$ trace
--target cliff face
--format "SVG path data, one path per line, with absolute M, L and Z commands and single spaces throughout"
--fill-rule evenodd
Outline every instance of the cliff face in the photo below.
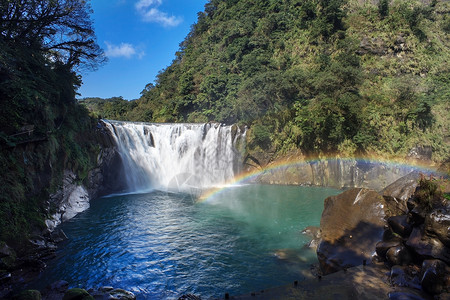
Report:
M 295 162 L 284 164 L 280 167 L 270 167 L 278 165 L 276 163 L 267 165 L 264 170 L 255 178 L 255 182 L 266 184 L 299 185 L 326 186 L 324 187 L 346 188 L 361 187 L 379 190 L 413 171 L 415 167 L 398 165 L 389 163 L 365 160 L 349 159 L 324 159 L 320 160 L 301 162 Z
M 32 278 L 40 271 L 46 267 L 45 261 L 55 255 L 56 244 L 67 238 L 61 230 L 55 227 L 62 222 L 71 219 L 77 214 L 89 208 L 91 200 L 104 195 L 125 190 L 122 162 L 115 143 L 108 130 L 99 122 L 96 127 L 84 132 L 83 137 L 79 139 L 79 145 L 83 145 L 88 162 L 92 165 L 86 174 L 80 174 L 77 164 L 69 160 L 62 150 L 55 150 L 57 159 L 51 159 L 45 150 L 49 148 L 47 140 L 39 143 L 28 143 L 12 149 L 8 149 L 10 158 L 16 159 L 16 169 L 22 170 L 24 176 L 30 181 L 26 195 L 13 195 L 10 191 L 16 186 L 21 188 L 20 182 L 15 185 L 10 183 L 5 187 L 9 193 L 0 196 L 4 197 L 9 196 L 9 200 L 6 215 L 14 216 L 17 212 L 16 220 L 24 220 L 22 224 L 17 224 L 7 219 L 0 220 L 8 225 L 10 229 L 16 231 L 8 236 L 5 227 L 1 228 L 2 237 L 6 237 L 4 242 L 0 240 L 0 298 L 9 293 L 17 282 L 27 281 L 27 278 Z M 52 185 L 57 185 L 56 192 L 48 194 L 48 190 L 52 189 Z M 10 176 L 17 180 L 21 178 L 12 172 L 5 177 Z M 31 216 L 36 216 L 40 216 L 34 221 Z M 31 215 L 30 211 L 36 211 L 35 215 Z M 41 155 L 42 163 L 37 159 Z M 17 158 L 23 158 L 20 162 Z
M 118 152 L 117 147 L 110 133 L 104 126 L 102 122 L 99 122 L 95 131 L 94 137 L 100 148 L 99 154 L 97 156 L 95 167 L 89 170 L 86 180 L 80 183 L 75 173 L 71 170 L 65 169 L 62 185 L 54 194 L 50 195 L 49 206 L 56 210 L 46 222 L 47 227 L 52 230 L 63 221 L 70 219 L 79 213 L 89 208 L 89 201 L 107 194 L 122 191 L 126 188 L 123 173 L 124 171 L 121 158 Z

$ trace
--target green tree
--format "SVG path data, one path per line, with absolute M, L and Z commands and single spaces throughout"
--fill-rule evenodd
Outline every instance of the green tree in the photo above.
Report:
M 382 19 L 386 18 L 389 14 L 389 0 L 380 0 L 378 4 L 378 12 L 380 16 Z

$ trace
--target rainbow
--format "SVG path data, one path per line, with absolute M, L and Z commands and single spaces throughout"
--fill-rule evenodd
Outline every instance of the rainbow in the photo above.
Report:
M 408 172 L 415 171 L 421 172 L 425 174 L 436 174 L 441 175 L 443 174 L 438 174 L 434 166 L 416 161 L 394 160 L 388 160 L 368 158 L 351 158 L 329 157 L 319 157 L 321 158 L 307 159 L 287 159 L 278 161 L 271 163 L 264 167 L 255 168 L 249 171 L 241 173 L 219 187 L 214 187 L 206 190 L 198 197 L 197 202 L 205 202 L 213 198 L 218 194 L 227 189 L 234 186 L 258 182 L 258 178 L 266 173 L 282 171 L 292 167 L 296 167 L 321 163 L 332 161 L 344 161 L 355 162 L 359 164 L 380 164 L 386 166 L 387 169 L 406 169 Z

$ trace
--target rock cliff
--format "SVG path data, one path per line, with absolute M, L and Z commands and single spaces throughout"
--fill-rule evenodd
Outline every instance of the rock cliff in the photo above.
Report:
M 397 287 L 405 287 L 420 290 L 432 295 L 448 295 L 450 280 L 450 203 L 444 195 L 449 192 L 446 181 L 427 179 L 417 173 L 413 173 L 398 180 L 379 193 L 365 189 L 352 189 L 326 199 L 321 221 L 321 240 L 317 249 L 317 253 L 321 270 L 324 275 L 347 269 L 354 266 L 384 263 L 388 269 L 390 284 Z
M 366 160 L 348 159 L 343 159 L 336 158 L 332 159 L 328 159 L 300 162 L 295 161 L 284 163 L 278 168 L 277 163 L 267 164 L 261 173 L 257 175 L 254 181 L 259 183 L 268 184 L 299 185 L 305 185 L 320 186 L 340 188 L 348 188 L 361 187 L 373 189 L 379 191 L 388 185 L 413 171 L 415 167 L 382 162 Z
M 65 170 L 61 188 L 50 196 L 48 207 L 55 211 L 46 222 L 47 227 L 51 231 L 63 221 L 69 220 L 79 213 L 89 208 L 89 200 L 108 194 L 121 191 L 126 188 L 124 181 L 122 161 L 113 138 L 110 136 L 110 132 L 105 128 L 103 122 L 99 122 L 95 132 L 95 137 L 100 147 L 99 153 L 97 157 L 97 163 L 95 167 L 89 171 L 86 182 L 80 182 L 72 170 Z

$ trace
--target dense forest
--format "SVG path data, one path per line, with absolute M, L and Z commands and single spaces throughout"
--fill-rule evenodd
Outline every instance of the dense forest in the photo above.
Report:
M 5 240 L 12 246 L 23 242 L 37 228 L 44 229 L 44 221 L 52 212 L 48 206 L 49 194 L 61 188 L 64 170 L 73 170 L 81 181 L 96 162 L 98 147 L 89 137 L 90 128 L 96 125 L 96 120 L 90 117 L 86 108 L 80 105 L 75 98 L 77 89 L 81 83 L 79 71 L 84 68 L 94 69 L 106 61 L 103 52 L 97 45 L 90 16 L 91 8 L 85 1 L 71 0 L 39 1 L 17 0 L 0 0 L 0 7 L 0 152 L 0 247 Z M 0 260 L 0 269 L 5 268 Z
M 313 155 L 335 152 L 344 155 L 362 155 L 405 156 L 412 147 L 419 145 L 432 146 L 434 161 L 441 162 L 449 159 L 449 118 L 450 106 L 449 63 L 450 2 L 443 1 L 286 0 L 210 0 L 185 39 L 171 64 L 159 73 L 154 83 L 148 83 L 137 101 L 127 101 L 122 98 L 76 100 L 76 92 L 81 83 L 80 71 L 85 68 L 93 70 L 105 62 L 105 56 L 97 44 L 90 17 L 91 9 L 86 1 L 70 0 L 38 1 L 16 0 L 0 0 L 0 99 L 2 112 L 0 116 L 0 242 L 18 243 L 32 233 L 33 228 L 45 226 L 44 221 L 52 212 L 48 205 L 49 195 L 61 187 L 64 170 L 73 170 L 81 183 L 95 163 L 100 147 L 90 136 L 98 117 L 123 120 L 159 122 L 214 122 L 245 124 L 250 128 L 248 142 L 249 151 L 282 155 L 295 151 Z
M 449 158 L 449 114 L 450 108 L 449 61 L 450 3 L 446 1 L 384 0 L 376 1 L 358 0 L 210 0 L 198 15 L 198 20 L 180 46 L 172 63 L 159 73 L 154 83 L 150 83 L 143 89 L 141 99 L 127 103 L 124 99 L 110 99 L 102 105 L 100 99 L 82 100 L 94 114 L 107 118 L 136 121 L 165 122 L 205 122 L 209 121 L 246 124 L 251 128 L 249 135 L 249 148 L 257 151 L 269 151 L 282 155 L 294 150 L 307 154 L 339 153 L 343 155 L 381 155 L 386 157 L 405 156 L 411 148 L 417 145 L 432 146 L 434 160 L 439 162 Z

